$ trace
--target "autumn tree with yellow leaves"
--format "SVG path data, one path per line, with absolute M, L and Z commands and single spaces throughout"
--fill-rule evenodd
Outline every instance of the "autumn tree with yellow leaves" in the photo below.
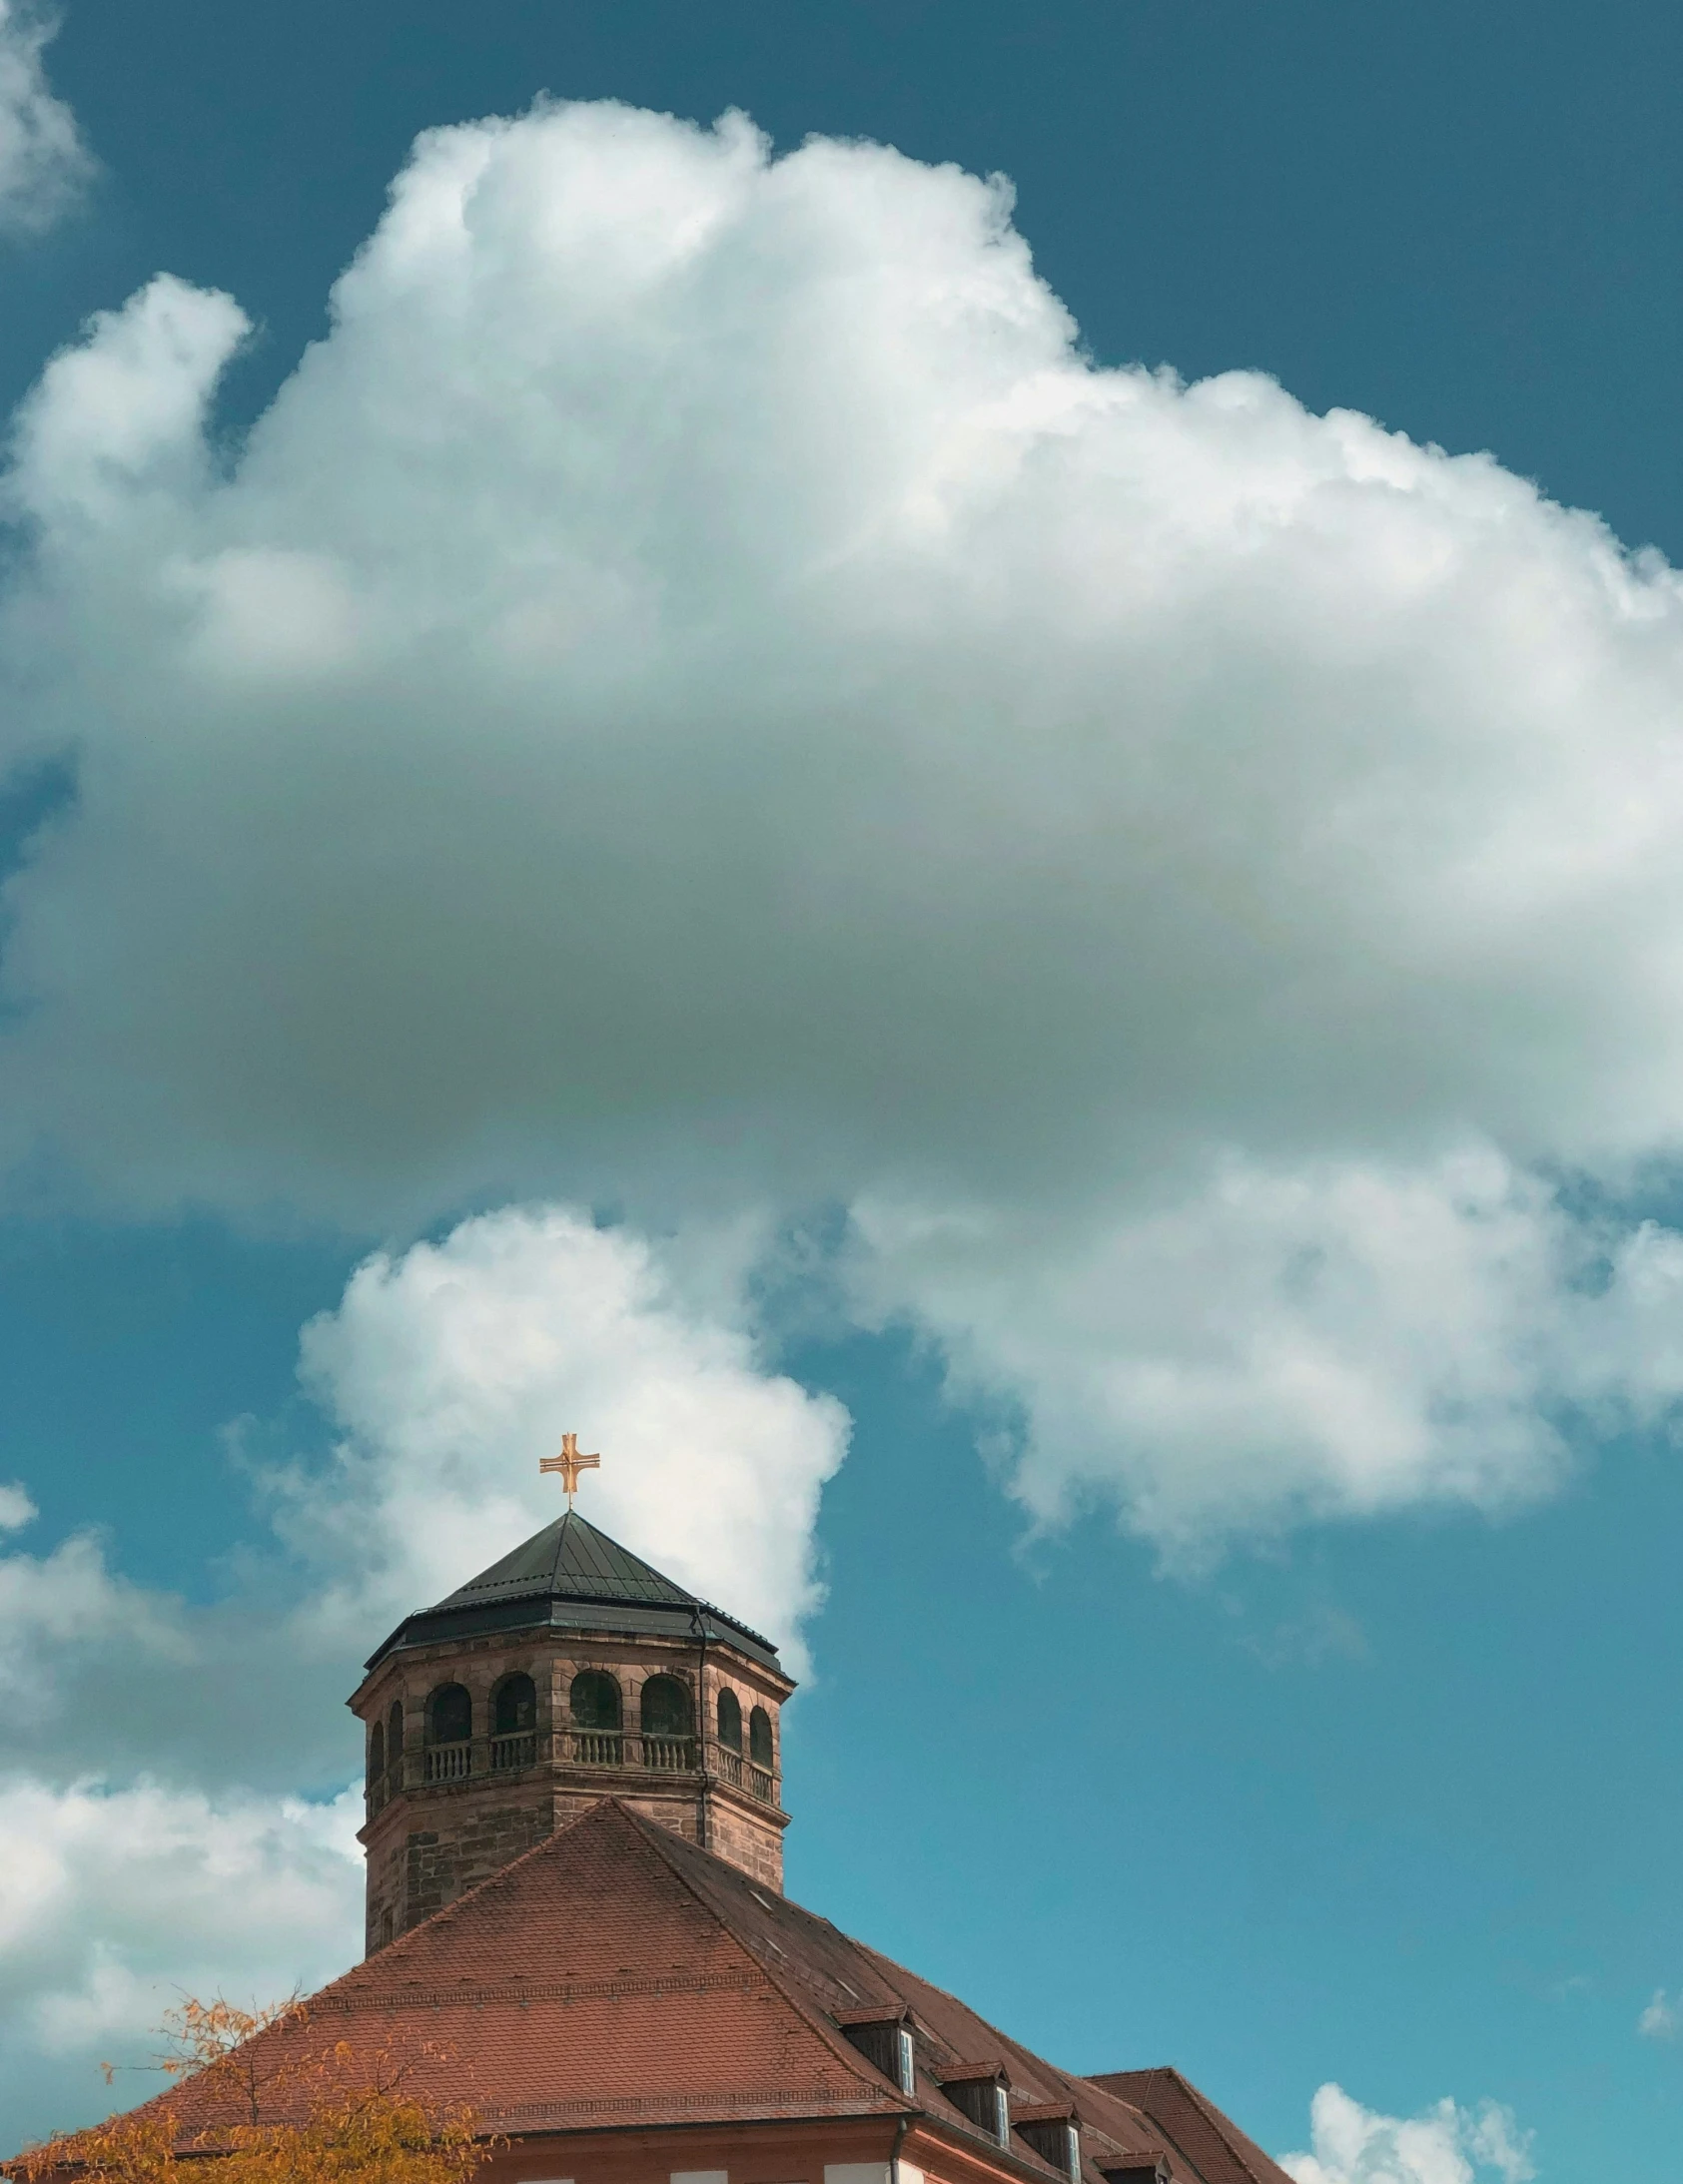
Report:
M 428 2044 L 402 2054 L 392 2045 L 372 2054 L 343 2042 L 315 2043 L 307 2006 L 295 2001 L 251 2013 L 219 1999 L 207 2004 L 190 1998 L 165 2021 L 168 2048 L 156 2065 L 179 2083 L 137 2109 L 50 2139 L 0 2164 L 15 2184 L 197 2184 L 214 2175 L 215 2184 L 465 2184 L 491 2148 L 468 2105 L 438 2100 L 419 2087 L 417 2067 L 448 2059 Z

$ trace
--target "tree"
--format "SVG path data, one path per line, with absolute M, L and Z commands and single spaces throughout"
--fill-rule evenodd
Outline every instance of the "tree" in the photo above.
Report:
M 215 2161 L 215 2184 L 465 2184 L 495 2143 L 481 2135 L 472 2109 L 426 2088 L 450 2058 L 430 2042 L 400 2051 L 394 2042 L 372 2052 L 316 2039 L 307 2006 L 296 2000 L 255 2012 L 243 2012 L 220 1998 L 208 2004 L 189 1998 L 165 2019 L 166 2050 L 156 2065 L 180 2084 L 136 2109 L 28 2149 L 0 2166 L 18 2184 L 187 2184 L 182 2165 Z

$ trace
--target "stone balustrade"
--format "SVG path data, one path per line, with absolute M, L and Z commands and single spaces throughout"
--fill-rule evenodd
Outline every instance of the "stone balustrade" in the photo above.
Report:
M 370 1819 L 404 1790 L 462 1782 L 478 1775 L 526 1770 L 544 1761 L 555 1765 L 606 1770 L 643 1769 L 660 1774 L 705 1774 L 775 1809 L 779 1789 L 775 1774 L 710 1738 L 644 1736 L 619 1731 L 567 1729 L 546 1734 L 535 1731 L 421 1747 L 398 1758 L 397 1764 L 366 1789 Z

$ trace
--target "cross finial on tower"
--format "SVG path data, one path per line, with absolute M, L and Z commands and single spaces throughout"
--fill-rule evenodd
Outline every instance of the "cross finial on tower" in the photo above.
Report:
M 541 1473 L 559 1472 L 571 1510 L 580 1474 L 585 1469 L 600 1468 L 600 1453 L 580 1453 L 576 1446 L 577 1437 L 574 1432 L 563 1433 L 561 1452 L 556 1456 L 540 1458 L 539 1467 Z

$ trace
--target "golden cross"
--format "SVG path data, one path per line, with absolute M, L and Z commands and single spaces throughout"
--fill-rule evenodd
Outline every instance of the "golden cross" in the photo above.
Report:
M 570 1432 L 563 1434 L 562 1447 L 558 1455 L 541 1458 L 539 1464 L 540 1473 L 560 1472 L 570 1511 L 577 1487 L 579 1475 L 585 1469 L 598 1468 L 600 1464 L 600 1453 L 580 1453 L 576 1447 L 577 1434 Z

